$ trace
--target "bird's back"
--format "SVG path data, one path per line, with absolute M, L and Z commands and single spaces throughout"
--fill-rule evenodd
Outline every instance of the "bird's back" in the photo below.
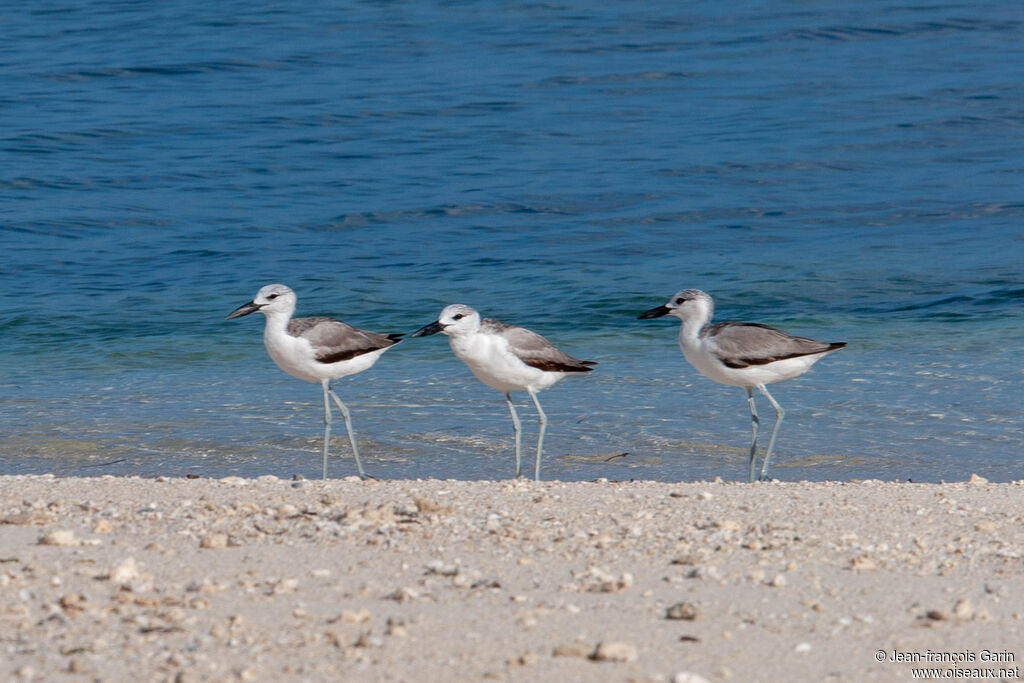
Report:
M 481 332 L 501 336 L 508 344 L 509 350 L 525 364 L 544 371 L 571 372 L 589 372 L 596 363 L 591 361 L 582 361 L 564 353 L 539 334 L 527 329 L 487 318 L 481 321 Z
M 289 323 L 287 329 L 289 335 L 308 341 L 313 348 L 316 360 L 322 363 L 333 363 L 351 359 L 364 354 L 388 348 L 400 341 L 401 335 L 387 335 L 361 330 L 341 321 L 325 317 L 294 318 Z
M 792 335 L 766 325 L 754 323 L 722 322 L 706 326 L 701 332 L 700 337 L 703 343 L 722 363 L 731 368 L 743 368 L 754 365 L 764 365 L 778 361 L 805 356 L 820 354 L 844 347 L 845 343 L 828 343 Z

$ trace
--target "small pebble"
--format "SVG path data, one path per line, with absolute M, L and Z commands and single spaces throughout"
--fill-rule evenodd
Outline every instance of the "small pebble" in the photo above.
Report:
M 865 556 L 860 556 L 853 558 L 850 562 L 851 568 L 857 571 L 866 571 L 875 570 L 877 567 L 876 563 L 870 558 Z
M 80 544 L 76 538 L 74 533 L 69 530 L 62 529 L 53 531 L 39 538 L 38 545 L 65 546 L 75 546 Z
M 636 660 L 638 656 L 637 648 L 633 645 L 629 643 L 612 641 L 599 643 L 590 656 L 590 660 L 604 662 L 632 662 Z
M 361 608 L 360 610 L 356 611 L 345 609 L 340 613 L 340 620 L 344 623 L 363 623 L 369 621 L 372 616 L 371 612 L 365 608 Z
M 404 637 L 407 635 L 407 631 L 405 621 L 399 618 L 389 617 L 386 623 L 386 629 L 385 634 L 394 637 Z
M 552 651 L 552 655 L 558 657 L 568 657 L 587 658 L 591 653 L 591 649 L 584 644 L 579 642 L 574 642 L 556 646 Z
M 669 607 L 666 611 L 666 618 L 672 620 L 684 620 L 691 621 L 697 619 L 699 615 L 699 609 L 695 604 L 686 602 L 679 602 Z
M 674 675 L 672 679 L 672 683 L 708 683 L 707 679 L 700 675 L 692 672 L 679 672 Z
M 82 596 L 75 594 L 66 594 L 59 599 L 59 604 L 65 612 L 77 612 L 82 610 L 83 608 L 82 604 L 83 600 Z
M 203 537 L 200 542 L 200 547 L 206 549 L 219 549 L 226 548 L 228 544 L 228 538 L 226 534 L 220 533 L 213 533 Z
M 116 583 L 123 584 L 128 583 L 140 577 L 139 569 L 136 560 L 132 557 L 128 557 L 116 566 L 110 573 L 110 580 Z
M 274 586 L 271 593 L 275 595 L 292 593 L 297 590 L 299 583 L 297 579 L 291 578 L 279 580 Z
M 415 600 L 419 597 L 419 593 L 415 589 L 407 587 L 396 589 L 396 590 L 386 596 L 386 599 L 390 599 L 399 602 L 406 602 Z

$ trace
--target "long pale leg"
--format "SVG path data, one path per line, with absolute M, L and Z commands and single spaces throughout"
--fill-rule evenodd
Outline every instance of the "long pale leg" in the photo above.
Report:
M 540 404 L 534 391 L 528 388 L 527 390 L 536 408 L 539 418 L 539 432 L 538 436 L 536 457 L 535 464 L 535 481 L 539 481 L 540 466 L 543 442 L 547 424 L 547 420 L 546 415 L 542 409 Z
M 505 396 L 512 420 L 514 432 L 515 454 L 515 469 L 517 478 L 521 476 L 521 458 L 520 460 L 521 426 L 520 422 L 509 392 Z
M 327 465 L 331 427 L 331 411 L 328 396 L 330 390 L 327 380 L 322 381 L 324 408 L 324 430 L 322 454 L 322 478 L 327 479 Z
M 759 418 L 756 409 L 752 388 L 746 387 L 751 418 L 752 440 L 749 461 L 749 482 L 755 482 L 755 457 L 759 425 Z
M 334 392 L 328 388 L 327 390 L 331 397 L 337 405 L 343 416 L 346 428 L 352 449 L 359 476 L 362 479 L 367 479 L 360 461 L 355 437 L 351 422 L 349 410 Z
M 777 417 L 773 427 L 768 446 L 761 470 L 760 478 L 762 481 L 767 480 L 767 474 L 769 467 L 769 462 L 773 450 L 777 432 L 785 414 L 783 409 L 768 392 L 764 385 L 759 385 L 758 388 L 763 395 L 767 398 L 774 408 L 777 414 Z

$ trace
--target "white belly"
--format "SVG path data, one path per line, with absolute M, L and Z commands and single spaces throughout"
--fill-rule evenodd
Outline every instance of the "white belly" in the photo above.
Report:
M 526 364 L 509 351 L 507 341 L 497 335 L 473 334 L 460 337 L 449 337 L 450 346 L 457 357 L 465 363 L 482 383 L 504 393 L 516 390 L 528 390 L 539 391 L 551 386 L 563 377 L 565 373 L 544 371 Z

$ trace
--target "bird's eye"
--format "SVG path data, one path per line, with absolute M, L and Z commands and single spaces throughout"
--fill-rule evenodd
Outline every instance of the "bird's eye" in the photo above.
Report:
M 674 302 L 675 305 L 681 305 L 686 299 L 682 297 L 678 297 Z
M 279 295 L 275 293 L 267 296 L 268 299 L 271 300 L 276 299 Z
M 464 315 L 460 313 L 453 316 L 454 321 L 455 320 L 461 320 L 464 316 Z

